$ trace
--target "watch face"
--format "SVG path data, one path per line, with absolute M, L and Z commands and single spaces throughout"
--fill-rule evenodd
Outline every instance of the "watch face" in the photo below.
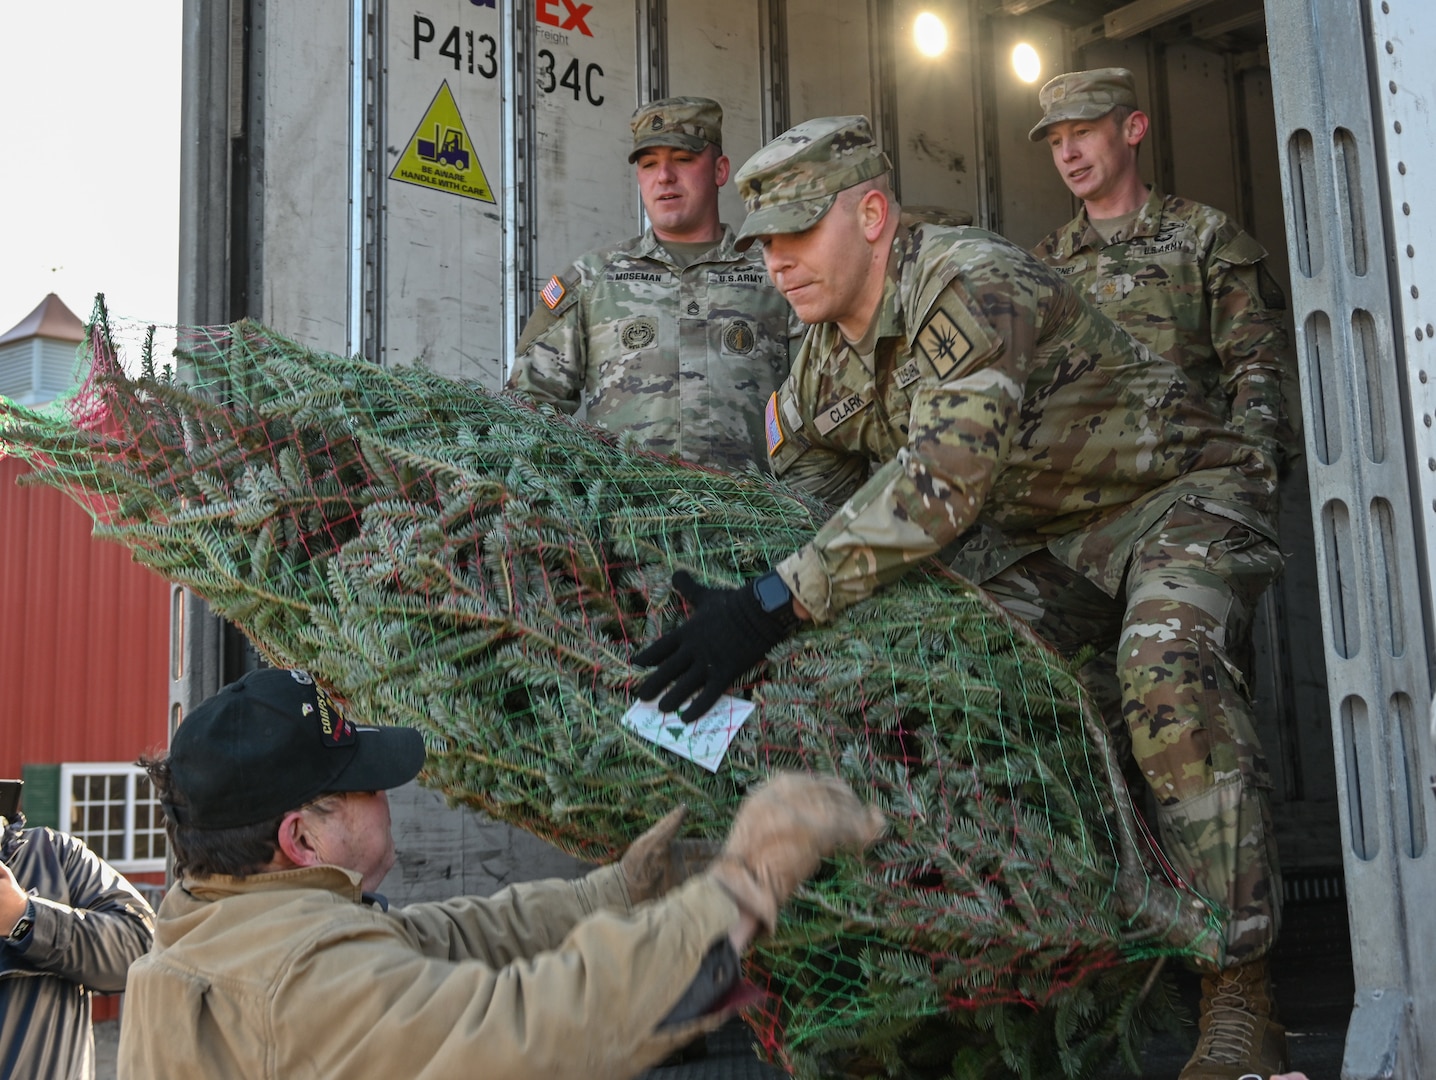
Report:
M 791 601 L 791 591 L 776 573 L 770 573 L 757 580 L 755 584 L 755 591 L 761 606 L 765 612 L 774 612 Z

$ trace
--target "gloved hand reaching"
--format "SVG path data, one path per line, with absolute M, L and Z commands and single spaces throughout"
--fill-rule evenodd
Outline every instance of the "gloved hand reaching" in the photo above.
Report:
M 638 686 L 637 697 L 647 702 L 662 693 L 658 708 L 669 713 L 694 694 L 693 701 L 680 715 L 683 722 L 692 722 L 704 715 L 741 675 L 764 659 L 770 651 L 795 631 L 800 621 L 793 608 L 791 593 L 774 571 L 732 589 L 705 587 L 686 571 L 680 570 L 673 575 L 673 586 L 695 611 L 687 621 L 635 655 L 634 663 L 658 667 Z
M 884 829 L 884 815 L 874 806 L 864 805 L 842 779 L 795 773 L 779 773 L 749 794 L 738 809 L 724 848 L 707 872 L 733 896 L 738 905 L 771 933 L 776 923 L 779 909 L 801 882 L 815 873 L 822 859 L 841 849 L 860 850 L 876 840 Z

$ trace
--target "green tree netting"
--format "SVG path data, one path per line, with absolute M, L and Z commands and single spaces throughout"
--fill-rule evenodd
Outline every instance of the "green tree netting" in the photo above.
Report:
M 363 720 L 419 726 L 429 747 L 424 783 L 585 858 L 605 861 L 680 800 L 690 806 L 689 835 L 721 839 L 745 790 L 776 768 L 838 774 L 888 814 L 888 835 L 865 854 L 829 862 L 749 958 L 748 973 L 770 996 L 748 1018 L 766 1054 L 798 1075 L 1080 1076 L 1120 1055 L 1134 1070 L 1143 1035 L 1174 1015 L 1161 961 L 1219 949 L 1218 920 L 1209 907 L 1160 874 L 1073 668 L 975 588 L 933 563 L 826 627 L 803 629 L 736 691 L 756 704 L 715 774 L 645 741 L 620 725 L 641 675 L 630 656 L 684 615 L 669 576 L 683 566 L 704 582 L 730 585 L 760 572 L 807 540 L 829 511 L 766 478 L 729 476 L 650 454 L 568 419 L 415 367 L 389 368 L 313 352 L 253 323 L 178 331 L 178 377 L 156 369 L 151 341 L 128 376 L 102 307 L 96 307 L 82 389 L 59 409 L 0 408 L 0 450 L 30 461 L 33 480 L 68 490 L 96 516 L 95 534 L 127 544 L 137 560 L 199 593 L 275 663 L 310 669 Z

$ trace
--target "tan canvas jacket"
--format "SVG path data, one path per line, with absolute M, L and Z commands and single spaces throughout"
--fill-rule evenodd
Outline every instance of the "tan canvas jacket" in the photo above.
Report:
M 632 910 L 617 867 L 602 868 L 577 881 L 544 881 L 514 886 L 486 899 L 467 897 L 385 911 L 362 900 L 357 874 L 334 867 L 310 867 L 237 879 L 217 877 L 172 888 L 160 909 L 154 950 L 132 968 L 121 1036 L 119 1076 L 133 1080 L 253 1078 L 525 1078 L 601 1080 L 634 1076 L 730 1015 L 720 1012 L 658 1032 L 658 1026 L 692 982 L 706 953 L 737 918 L 737 906 L 718 884 L 700 876 L 661 900 Z

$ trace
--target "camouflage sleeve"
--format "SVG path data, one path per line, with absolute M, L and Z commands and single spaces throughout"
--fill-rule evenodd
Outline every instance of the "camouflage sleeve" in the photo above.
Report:
M 506 386 L 538 402 L 552 404 L 571 415 L 578 410 L 586 377 L 586 332 L 584 324 L 584 305 L 580 303 L 581 277 L 575 272 L 561 278 L 555 276 L 545 291 L 560 289 L 559 299 L 551 309 L 543 299 L 531 315 L 518 341 L 514 365 Z
M 1060 237 L 1060 233 L 1055 231 L 1046 236 L 1028 251 L 1031 255 L 1046 265 L 1052 264 Z
M 883 464 L 802 549 L 779 564 L 779 572 L 817 622 L 823 622 L 867 597 L 964 532 L 978 516 L 1009 448 L 1019 415 L 1025 381 L 1036 353 L 1036 314 L 1031 295 L 1007 281 L 996 281 L 970 294 L 955 282 L 937 295 L 916 338 L 913 358 L 926 374 L 912 395 L 907 442 L 894 459 Z
M 1222 365 L 1222 385 L 1229 401 L 1232 423 L 1264 449 L 1276 463 L 1288 450 L 1294 451 L 1300 419 L 1295 414 L 1295 377 L 1291 351 L 1284 325 L 1286 300 L 1264 263 L 1266 251 L 1247 233 L 1239 231 L 1218 240 L 1205 267 L 1205 287 L 1210 309 L 1211 340 Z

